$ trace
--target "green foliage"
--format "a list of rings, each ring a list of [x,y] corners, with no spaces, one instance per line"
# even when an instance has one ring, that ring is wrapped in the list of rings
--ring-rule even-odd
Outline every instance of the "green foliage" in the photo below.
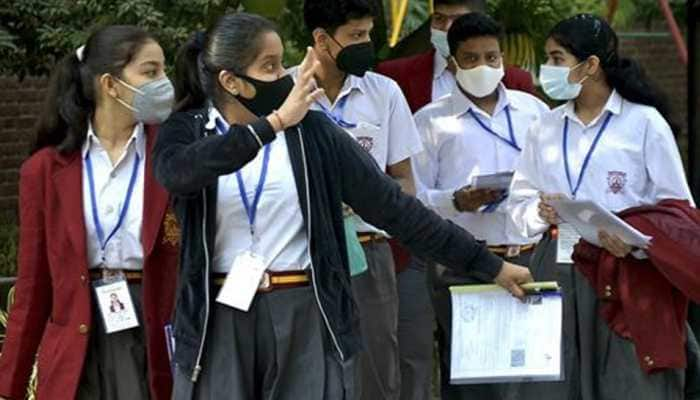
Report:
[[[16,50],[17,49],[14,43],[14,37],[7,32],[6,30],[2,29],[0,29],[0,48],[8,48],[12,50]]]
[[[6,218],[5,220],[0,221],[0,277],[7,276],[16,276],[18,239],[18,229],[15,223]]]
[[[619,8],[615,16],[614,23],[614,27],[619,30],[642,29],[648,30],[652,28],[653,23],[657,21],[663,21],[664,18],[659,6],[658,0],[620,0]],[[681,26],[686,25],[686,4],[685,0],[671,0],[670,5],[677,23]]]
[[[113,24],[131,24],[143,27],[157,36],[171,63],[177,49],[193,31],[206,27],[219,16],[227,12],[236,10],[240,0],[123,0],[119,1],[103,0],[6,0],[7,5],[0,8],[0,26],[15,38],[16,49],[8,46],[0,46],[0,73],[15,74],[21,77],[28,75],[47,75],[58,60],[84,43],[90,33],[103,26]]]

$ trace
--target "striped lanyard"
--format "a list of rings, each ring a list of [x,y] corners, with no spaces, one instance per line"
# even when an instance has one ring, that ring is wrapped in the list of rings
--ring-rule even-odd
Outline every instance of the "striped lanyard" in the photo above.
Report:
[[[508,139],[501,136],[485,124],[470,107],[468,111],[470,114],[485,131],[500,140],[507,144],[519,152],[522,150],[518,145],[515,139],[513,125],[508,105],[505,109],[508,125],[510,138]]]
[[[123,223],[129,208],[131,199],[135,185],[140,163],[140,158],[137,151],[136,152],[131,175],[125,197],[124,204],[120,213],[116,224],[106,238],[103,227],[100,220],[98,211],[96,198],[93,168],[89,151],[88,152],[85,158],[86,171],[87,171],[93,221],[98,238],[102,255],[102,261],[105,262],[105,250],[109,242],[121,227]]]
[[[609,111],[602,125],[585,157],[575,186],[573,185],[568,156],[568,143],[569,121],[568,115],[565,119],[563,133],[563,154],[565,171],[570,191],[573,197],[576,198],[577,193],[579,190],[593,154],[601,138],[609,123],[613,114]]]

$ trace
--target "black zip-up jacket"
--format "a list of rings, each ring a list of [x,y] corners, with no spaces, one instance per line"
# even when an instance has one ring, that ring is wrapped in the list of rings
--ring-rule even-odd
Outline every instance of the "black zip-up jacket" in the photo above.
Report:
[[[351,292],[348,262],[346,253],[341,204],[346,203],[366,221],[394,236],[416,255],[459,270],[470,271],[486,281],[492,281],[501,269],[502,261],[487,250],[484,244],[476,241],[470,234],[426,208],[415,198],[402,193],[400,186],[380,170],[372,157],[347,134],[320,113],[311,111],[298,126],[286,130],[288,149],[306,229],[309,236],[312,264],[312,283],[321,314],[333,346],[341,359],[347,359],[360,348],[360,340],[356,312]],[[262,118],[250,125],[232,125],[226,135],[219,135],[207,130],[208,109],[174,113],[161,127],[153,155],[155,174],[160,183],[174,195],[175,209],[182,229],[181,261],[174,327],[176,345],[175,362],[182,371],[196,381],[200,371],[211,304],[216,295],[212,288],[210,264],[215,250],[217,183],[219,176],[233,173],[251,161],[261,149],[255,135],[265,144],[275,140],[276,134],[266,119]]]

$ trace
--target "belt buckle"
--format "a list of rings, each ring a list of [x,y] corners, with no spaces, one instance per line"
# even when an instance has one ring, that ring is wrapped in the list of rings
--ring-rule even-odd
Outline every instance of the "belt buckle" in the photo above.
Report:
[[[270,274],[266,271],[265,271],[261,279],[258,289],[258,291],[264,292],[268,292],[272,290],[271,278]]]
[[[506,252],[506,258],[514,258],[519,256],[521,252],[521,246],[508,246]]]

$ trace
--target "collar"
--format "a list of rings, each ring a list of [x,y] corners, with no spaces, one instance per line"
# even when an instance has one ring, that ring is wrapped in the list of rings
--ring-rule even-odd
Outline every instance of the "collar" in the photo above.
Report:
[[[135,125],[131,135],[127,143],[126,148],[133,147],[141,159],[144,159],[146,145],[145,141],[144,124],[139,122]],[[88,129],[87,136],[81,148],[81,155],[84,160],[87,155],[89,150],[94,147],[102,148],[100,141],[93,128],[91,120],[88,123]]]
[[[433,80],[437,80],[445,73],[452,73],[448,69],[448,64],[447,60],[440,55],[438,51],[434,51],[433,58]]]
[[[347,73],[346,78],[336,99],[334,104],[331,104],[329,99],[324,95],[319,100],[323,102],[325,107],[331,108],[341,99],[349,94],[354,90],[357,90],[364,95],[365,91],[364,85],[367,74],[363,78]],[[299,71],[299,65],[288,69],[288,71],[295,81],[298,75]]]
[[[216,130],[216,120],[218,119],[224,122],[225,126],[229,127],[229,124],[216,107],[210,104],[208,108],[208,119],[205,125],[205,130]]]
[[[619,115],[622,111],[623,103],[623,98],[614,88],[607,101],[605,106],[599,115],[590,122],[587,126],[588,127],[596,125],[603,115],[605,115],[608,111],[615,115]],[[587,127],[580,120],[575,112],[575,102],[572,100],[565,104],[564,111],[561,116],[562,119],[567,117],[585,127]]]
[[[506,107],[510,107],[514,110],[520,109],[517,99],[509,95],[509,94],[503,83],[499,83],[497,90],[499,94],[499,98],[495,108],[493,116],[487,114],[477,106],[462,91],[458,85],[455,85],[451,97],[452,99],[453,115],[457,117],[464,116],[470,109],[488,118],[494,117],[504,110]]]
[[[325,95],[321,98],[326,101],[327,105],[332,110],[339,101],[345,97],[349,95],[355,90],[359,91],[361,94],[365,94],[364,81],[366,76],[362,78],[348,73],[346,77],[345,81],[334,103],[331,105],[329,100]]]

